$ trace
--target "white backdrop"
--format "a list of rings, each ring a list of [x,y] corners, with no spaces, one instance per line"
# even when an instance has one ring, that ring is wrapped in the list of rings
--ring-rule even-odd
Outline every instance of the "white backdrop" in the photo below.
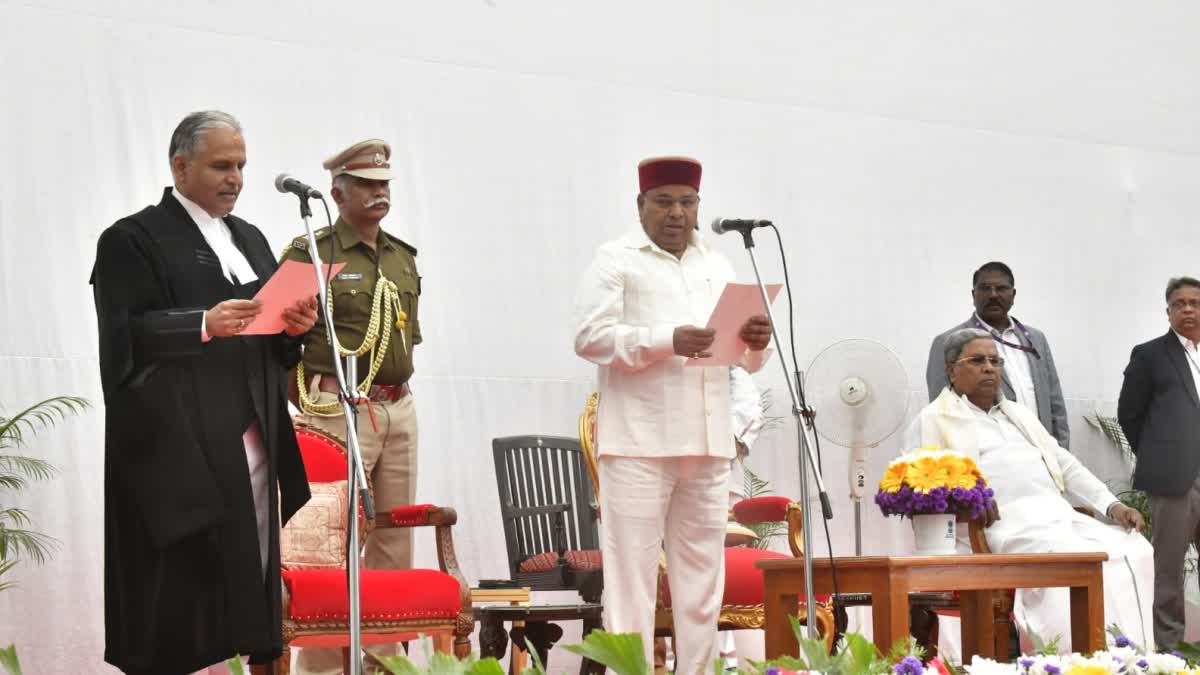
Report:
[[[1200,7],[1185,0],[1150,5],[1092,1],[977,3],[684,2],[491,0],[369,2],[0,0],[0,312],[0,404],[7,413],[56,393],[82,394],[100,403],[94,314],[87,279],[98,233],[114,220],[158,199],[170,176],[165,154],[170,131],[187,111],[218,107],[239,116],[247,132],[249,163],[238,214],[259,225],[278,249],[299,231],[294,201],[271,190],[271,178],[283,170],[322,186],[321,160],[351,142],[376,135],[393,143],[395,205],[386,227],[419,248],[424,291],[415,388],[421,427],[419,499],[457,507],[459,559],[472,580],[506,574],[489,439],[522,432],[571,434],[594,371],[571,352],[570,307],[575,281],[597,245],[635,225],[636,161],[651,154],[688,153],[704,161],[702,223],[717,215],[772,218],[783,230],[796,292],[797,347],[803,367],[823,346],[844,337],[871,337],[895,348],[908,370],[914,405],[924,400],[924,365],[931,337],[968,316],[970,271],[988,259],[1006,260],[1017,272],[1016,316],[1048,333],[1072,414],[1074,450],[1106,479],[1125,476],[1119,459],[1078,415],[1113,410],[1129,348],[1166,330],[1160,293],[1168,275],[1195,272],[1200,210],[1200,53],[1194,38]],[[3,501],[31,508],[39,527],[63,541],[51,563],[10,573],[21,585],[0,595],[0,642],[15,641],[31,673],[102,672],[102,414],[95,410],[40,437],[28,450],[58,463],[63,475]],[[759,440],[750,465],[784,494],[798,491],[793,434],[784,427]],[[842,450],[827,446],[825,460],[837,518],[830,528],[837,553],[853,546]],[[910,535],[867,508],[867,552],[904,550]],[[716,242],[747,281],[750,267],[734,236]],[[781,280],[777,255],[765,244],[759,250],[767,280]],[[784,401],[777,363],[758,379]],[[891,442],[871,455],[874,477],[897,447]],[[428,536],[418,547],[418,562],[435,563]]]

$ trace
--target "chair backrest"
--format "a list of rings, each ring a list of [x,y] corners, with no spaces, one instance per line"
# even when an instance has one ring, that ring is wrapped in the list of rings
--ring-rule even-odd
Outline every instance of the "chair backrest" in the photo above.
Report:
[[[304,424],[296,424],[296,435],[309,483],[333,482],[347,479],[347,461],[344,447],[339,440],[322,430]]]
[[[598,549],[598,530],[593,506],[594,498],[590,483],[585,474],[579,442],[573,438],[550,436],[513,436],[493,439],[493,454],[510,570],[513,579],[517,578],[521,562],[540,553]]]
[[[596,447],[596,421],[598,410],[599,392],[592,392],[586,401],[584,409],[579,418],[578,431],[580,443],[583,453],[584,463],[594,494],[598,500],[599,492],[599,471]]]

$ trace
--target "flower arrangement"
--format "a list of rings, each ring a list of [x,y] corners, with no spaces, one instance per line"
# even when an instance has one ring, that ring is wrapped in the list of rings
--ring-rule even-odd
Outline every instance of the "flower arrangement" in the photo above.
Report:
[[[1037,655],[1020,657],[1016,663],[1000,663],[976,656],[964,669],[969,675],[1189,675],[1200,672],[1194,664],[1190,664],[1176,652],[1145,654],[1123,637],[1118,637],[1114,646],[1108,650],[1095,652],[1089,656],[1076,653],[1061,655]]]
[[[904,517],[926,514],[964,513],[973,519],[981,518],[994,495],[973,459],[959,453],[932,447],[924,447],[905,454],[890,463],[880,483],[875,501],[885,515],[897,515]]]

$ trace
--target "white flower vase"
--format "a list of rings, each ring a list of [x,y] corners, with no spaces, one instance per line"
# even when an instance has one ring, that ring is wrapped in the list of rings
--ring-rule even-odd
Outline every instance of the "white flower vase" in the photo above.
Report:
[[[956,554],[956,516],[952,513],[947,514],[920,514],[912,516],[912,522],[916,547],[915,555],[941,555]]]

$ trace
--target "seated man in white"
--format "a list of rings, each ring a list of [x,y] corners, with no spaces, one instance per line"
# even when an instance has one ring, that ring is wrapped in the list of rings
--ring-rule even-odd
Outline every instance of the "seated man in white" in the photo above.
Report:
[[[944,353],[949,382],[938,397],[918,414],[906,437],[906,447],[936,446],[961,452],[974,458],[994,492],[999,516],[984,532],[993,553],[1107,552],[1109,560],[1103,565],[1105,625],[1116,624],[1126,637],[1147,649],[1152,649],[1153,549],[1139,531],[1145,526],[1140,513],[1120,503],[1105,485],[1054,440],[1033,411],[1004,398],[1000,388],[1003,362],[989,333],[968,327],[952,333],[946,340]],[[1018,590],[1015,601],[1016,621],[1022,632],[1023,651],[1029,651],[1026,627],[1048,642],[1058,636],[1059,651],[1070,652],[1069,591],[1064,588]],[[1068,498],[1110,518],[1110,525],[1074,510]]]

